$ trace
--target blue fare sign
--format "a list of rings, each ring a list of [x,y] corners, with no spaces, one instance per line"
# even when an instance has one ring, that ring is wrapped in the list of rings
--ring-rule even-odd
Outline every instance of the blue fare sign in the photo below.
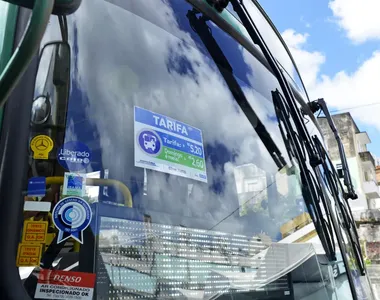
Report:
[[[135,158],[135,166],[189,178],[207,183],[206,161],[205,158],[202,134],[201,130],[189,125],[160,114],[149,111],[135,106],[134,110]]]
[[[61,243],[71,237],[83,244],[83,232],[90,224],[92,216],[91,208],[87,202],[81,198],[77,197],[68,197],[59,201],[53,210],[53,222],[56,227],[59,231],[57,241],[57,243]]]
[[[36,197],[42,197],[46,195],[46,178],[44,177],[32,177],[34,178],[30,178],[28,184],[27,196]]]
[[[66,143],[59,149],[57,157],[59,164],[65,169],[73,172],[83,170],[87,168],[91,161],[91,152],[89,148],[84,144],[80,142],[75,141],[71,141]]]

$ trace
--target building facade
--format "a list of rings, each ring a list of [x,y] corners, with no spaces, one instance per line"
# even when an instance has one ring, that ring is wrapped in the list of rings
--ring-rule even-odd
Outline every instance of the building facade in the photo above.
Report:
[[[368,273],[372,283],[372,287],[377,296],[380,297],[380,202],[379,189],[378,185],[380,181],[380,167],[378,166],[378,159],[368,151],[367,146],[371,141],[366,132],[361,132],[349,112],[331,116],[332,117],[343,143],[353,184],[358,195],[358,199],[349,201],[357,226],[359,235]],[[318,120],[324,135],[328,150],[342,180],[341,165],[338,146],[333,134],[326,119],[320,117]]]
[[[372,154],[368,151],[367,146],[371,141],[367,133],[360,131],[350,113],[335,114],[332,117],[341,138],[347,158],[348,165],[352,179],[358,198],[355,200],[348,200],[355,218],[359,220],[368,209],[370,210],[380,208],[380,198],[379,189],[376,177],[375,160]],[[332,161],[336,168],[343,182],[343,176],[339,152],[338,145],[326,119],[322,118],[318,118]]]

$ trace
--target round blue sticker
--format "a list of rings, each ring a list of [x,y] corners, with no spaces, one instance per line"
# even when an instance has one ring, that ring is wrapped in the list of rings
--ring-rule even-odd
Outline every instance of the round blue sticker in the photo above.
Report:
[[[146,153],[150,155],[156,156],[157,155],[161,152],[162,144],[161,138],[159,137],[155,131],[151,130],[143,130],[139,133],[138,138],[138,143],[141,149]]]
[[[78,242],[83,243],[83,232],[90,224],[92,216],[91,208],[87,202],[81,198],[77,197],[66,197],[58,202],[54,208],[52,213],[53,217],[53,222],[56,227],[59,231],[57,239],[57,243],[62,242],[71,237],[78,241]]]
[[[91,161],[91,152],[89,148],[83,143],[75,141],[71,141],[64,144],[59,150],[57,156],[58,161],[61,166],[65,169],[71,171],[79,171],[87,168]]]

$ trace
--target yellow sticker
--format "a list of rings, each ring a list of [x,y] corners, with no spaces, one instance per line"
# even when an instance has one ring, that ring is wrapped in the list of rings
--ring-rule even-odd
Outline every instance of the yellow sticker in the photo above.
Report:
[[[30,144],[30,146],[34,154],[33,157],[35,159],[48,159],[50,151],[53,149],[53,145],[54,145],[53,141],[49,136],[43,135],[38,135],[33,138]]]
[[[45,252],[53,241],[56,235],[57,234],[52,233],[48,233],[46,237],[45,250],[44,250]]]
[[[25,221],[24,224],[23,235],[22,242],[29,243],[45,243],[46,241],[47,232],[48,226],[48,222],[46,221]]]
[[[39,266],[40,264],[41,257],[43,246],[42,244],[30,244],[20,243],[18,249],[16,264],[18,267],[25,266]]]

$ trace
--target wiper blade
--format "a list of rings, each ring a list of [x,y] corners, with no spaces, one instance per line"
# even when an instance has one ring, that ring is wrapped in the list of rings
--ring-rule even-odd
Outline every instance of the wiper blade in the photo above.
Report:
[[[210,28],[207,24],[208,19],[202,15],[197,17],[197,10],[190,10],[187,14],[192,29],[198,34],[218,68],[234,98],[244,113],[261,140],[268,151],[279,170],[283,169],[287,164],[280,150],[275,143],[266,128],[249,103],[240,85],[237,81],[233,74],[233,69],[225,55],[213,36]]]
[[[296,159],[300,165],[302,186],[302,195],[307,206],[315,227],[327,256],[330,261],[336,261],[336,255],[333,230],[329,216],[329,209],[321,187],[318,182],[313,176],[309,170],[305,162],[306,159],[305,154],[302,148],[303,144],[293,127],[289,113],[290,108],[289,107],[278,90],[272,92],[272,96],[279,124],[280,130],[289,153],[290,157]],[[322,204],[326,212],[327,220],[325,217],[321,209],[320,204]]]
[[[344,147],[339,134],[334,122],[328,109],[325,100],[322,98],[309,103],[310,110],[314,113],[320,109],[324,114],[333,133],[338,146],[339,153],[342,164],[342,168],[344,179],[344,184],[347,188],[347,192],[344,192],[344,196],[345,200],[350,199],[354,200],[358,198],[353,185],[348,165],[345,153]]]
[[[365,275],[366,270],[360,245],[359,237],[350,207],[346,199],[341,199],[340,194],[344,194],[344,190],[342,186],[337,172],[331,160],[323,146],[317,136],[313,136],[316,146],[322,158],[322,166],[330,188],[330,191],[335,201],[337,213],[342,215],[342,219],[338,218],[338,221],[341,221],[341,225],[344,229],[349,238],[352,248],[355,257],[359,267],[361,275]]]

